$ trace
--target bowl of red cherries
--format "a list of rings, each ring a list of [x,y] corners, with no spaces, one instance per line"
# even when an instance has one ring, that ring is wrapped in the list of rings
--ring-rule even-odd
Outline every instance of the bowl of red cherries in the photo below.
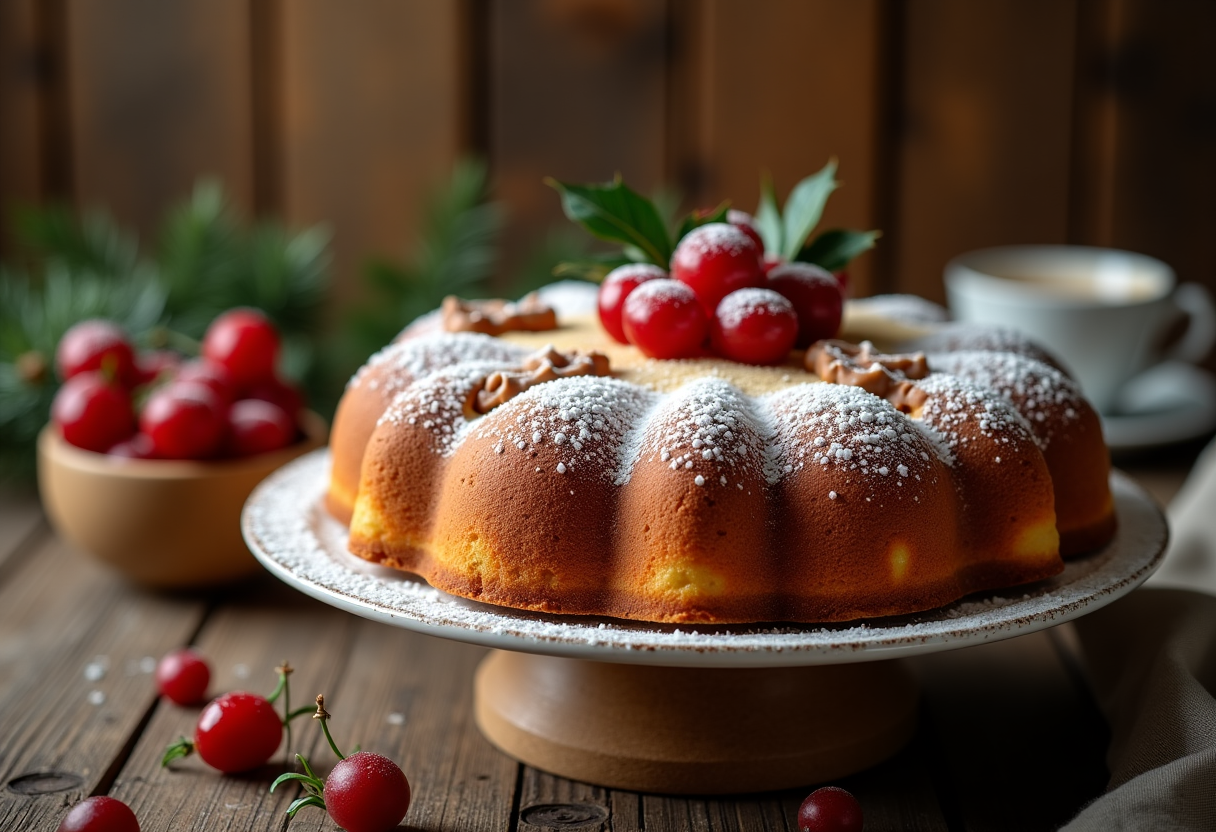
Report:
[[[52,524],[75,547],[143,585],[179,589],[225,583],[251,574],[259,568],[240,535],[240,515],[247,496],[265,476],[292,459],[325,443],[326,426],[321,418],[305,408],[302,393],[277,373],[281,338],[271,321],[257,309],[233,309],[218,316],[207,330],[196,358],[163,351],[138,352],[122,329],[108,320],[89,320],[76,324],[63,336],[56,350],[56,369],[63,382],[53,402],[50,422],[38,438],[38,479],[43,505]]]
[[[598,292],[598,311],[603,326],[615,340],[634,345],[649,357],[666,359],[714,356],[748,364],[769,365],[784,363],[794,348],[803,349],[816,340],[835,337],[840,328],[844,295],[840,280],[817,264],[766,259],[763,244],[749,214],[731,210],[726,222],[708,223],[689,232],[676,244],[669,271],[652,264],[635,263],[619,267],[607,275]]]

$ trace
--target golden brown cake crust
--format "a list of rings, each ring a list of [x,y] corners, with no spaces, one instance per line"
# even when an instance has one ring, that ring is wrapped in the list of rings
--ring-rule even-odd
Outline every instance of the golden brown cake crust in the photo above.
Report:
[[[437,333],[428,324],[412,327],[354,378],[335,418],[330,511],[351,524],[350,549],[361,557],[420,574],[439,589],[485,602],[538,611],[671,622],[834,621],[912,612],[939,606],[972,592],[1040,580],[1062,570],[1059,551],[1092,550],[1113,533],[1106,453],[1096,416],[1063,375],[1031,359],[994,353],[966,360],[937,356],[951,371],[913,380],[894,368],[888,393],[899,406],[854,386],[824,383],[803,368],[801,353],[779,367],[755,367],[712,359],[652,361],[611,340],[589,319],[577,319],[552,332],[494,337]],[[522,389],[479,414],[472,405],[490,377],[522,366],[524,354],[551,344],[600,351],[610,359],[614,377],[559,378]]]

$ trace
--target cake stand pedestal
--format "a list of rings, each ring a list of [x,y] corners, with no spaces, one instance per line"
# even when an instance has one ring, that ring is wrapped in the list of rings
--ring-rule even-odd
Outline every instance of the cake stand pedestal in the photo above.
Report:
[[[571,779],[609,787],[663,793],[732,793],[779,789],[832,780],[870,767],[897,753],[915,731],[917,703],[916,684],[900,661],[755,669],[666,667],[599,662],[495,650],[480,664],[475,681],[475,718],[482,733],[498,748],[529,765]]]
[[[346,552],[346,530],[321,508],[329,473],[329,453],[323,449],[292,462],[259,485],[246,504],[241,526],[250,549],[269,571],[306,594],[366,618],[430,635],[494,648],[477,672],[474,693],[476,722],[490,742],[529,765],[576,780],[637,791],[701,794],[771,790],[835,779],[873,765],[896,753],[915,731],[917,689],[900,659],[1032,633],[1095,611],[1138,587],[1161,562],[1168,534],[1164,518],[1152,499],[1124,474],[1112,473],[1111,484],[1119,525],[1115,539],[1101,551],[1067,562],[1063,574],[1037,584],[975,595],[945,607],[913,615],[831,625],[735,625],[687,629],[621,620],[549,616],[483,605],[446,595],[415,577],[366,563]]]

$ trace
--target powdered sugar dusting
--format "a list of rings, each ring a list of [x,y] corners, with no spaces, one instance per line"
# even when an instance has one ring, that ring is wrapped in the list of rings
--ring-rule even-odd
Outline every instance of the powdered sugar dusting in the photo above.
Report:
[[[359,369],[348,383],[348,387],[364,381],[373,386],[384,385],[387,395],[405,388],[416,379],[434,370],[469,361],[493,361],[506,364],[516,363],[528,353],[527,349],[490,336],[478,333],[440,333],[392,343],[369,358],[368,362]]]
[[[667,464],[672,471],[686,473],[698,486],[712,481],[724,486],[734,486],[741,480],[741,468],[766,471],[772,467],[767,448],[772,432],[746,396],[726,380],[715,378],[703,378],[691,382],[667,397],[652,418],[641,447],[642,458]]]
[[[999,593],[980,594],[928,613],[834,625],[746,625],[678,627],[596,618],[567,618],[522,612],[465,601],[437,591],[415,577],[369,564],[346,553],[346,530],[321,509],[329,467],[328,451],[320,450],[299,459],[272,475],[255,490],[243,514],[243,532],[254,554],[274,574],[307,594],[362,616],[412,630],[487,646],[596,660],[659,665],[708,666],[782,666],[851,662],[908,656],[1016,636],[1058,624],[1101,607],[1137,587],[1159,564],[1166,537],[1164,518],[1141,489],[1120,473],[1111,476],[1120,529],[1113,543],[1095,555],[1068,561],[1061,576],[1020,589],[1012,597]]]
[[[725,252],[736,256],[747,251],[755,251],[756,245],[747,234],[735,226],[727,223],[708,223],[691,231],[682,238],[677,247],[676,259],[684,255],[691,255],[700,258],[711,252]]]
[[[1076,384],[1055,368],[1029,357],[1008,352],[963,351],[929,356],[930,366],[992,389],[1009,402],[1026,419],[1041,447],[1047,448],[1059,426],[1076,422],[1085,407],[1083,396]]]
[[[562,472],[590,468],[617,483],[627,481],[635,453],[628,436],[644,421],[642,417],[658,398],[656,394],[634,385],[609,377],[582,376],[557,379],[531,388],[475,422],[473,430],[478,438],[491,440],[494,452],[512,454],[523,464],[529,464],[532,446],[549,443],[557,447]]]
[[[999,446],[1004,445],[1015,451],[1021,442],[1034,442],[1030,427],[1007,401],[992,395],[992,391],[961,378],[948,374],[934,373],[916,384],[930,396],[923,408],[918,426],[931,441],[952,456],[976,434]]]
[[[932,481],[935,461],[948,464],[951,460],[946,449],[928,441],[914,423],[887,401],[856,386],[809,383],[767,396],[765,402],[777,428],[776,456],[778,476],[793,475],[809,466],[840,474],[844,478],[887,478],[919,485]]]

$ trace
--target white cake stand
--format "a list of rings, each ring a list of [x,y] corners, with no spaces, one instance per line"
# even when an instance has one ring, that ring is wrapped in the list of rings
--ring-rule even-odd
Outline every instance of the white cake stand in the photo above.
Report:
[[[296,460],[267,479],[251,495],[241,520],[245,539],[264,567],[300,591],[357,615],[426,634],[495,648],[477,670],[474,714],[483,733],[501,749],[530,765],[573,779],[639,791],[701,794],[768,790],[822,782],[862,770],[894,754],[913,735],[917,689],[899,659],[1032,633],[1092,612],[1135,589],[1160,564],[1167,538],[1166,520],[1151,499],[1125,475],[1115,472],[1111,480],[1120,525],[1115,540],[1101,551],[1068,563],[1062,575],[1033,585],[977,595],[927,613],[834,625],[745,625],[676,627],[618,620],[534,614],[472,602],[442,593],[415,576],[369,564],[346,552],[346,530],[321,507],[329,476],[329,453],[323,449]]]

